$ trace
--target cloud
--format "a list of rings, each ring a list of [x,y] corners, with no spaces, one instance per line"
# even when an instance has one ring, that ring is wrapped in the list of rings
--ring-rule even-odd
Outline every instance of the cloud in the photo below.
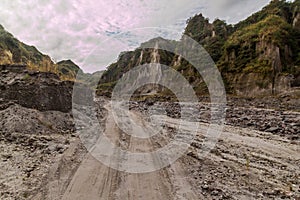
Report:
[[[208,2],[208,8],[206,12],[207,13],[209,17],[213,19],[217,17],[221,19],[225,20],[230,23],[236,23],[241,20],[244,19],[253,13],[259,10],[269,2],[271,1],[269,0],[262,0],[258,1],[248,0],[226,0],[222,1],[216,0],[211,0],[209,1]]]
[[[254,0],[176,0],[155,0],[29,0],[25,1],[19,0],[1,0],[0,7],[0,23],[9,31],[22,41],[35,46],[44,53],[49,55],[56,61],[63,59],[72,59],[77,63],[86,71],[90,72],[105,68],[118,57],[119,52],[137,47],[140,43],[157,36],[161,36],[172,39],[178,39],[181,35],[184,29],[186,20],[190,17],[201,12],[206,16],[212,19],[217,17],[228,21],[234,23],[258,10],[270,0],[252,1]],[[144,27],[159,27],[157,28],[143,28]]]

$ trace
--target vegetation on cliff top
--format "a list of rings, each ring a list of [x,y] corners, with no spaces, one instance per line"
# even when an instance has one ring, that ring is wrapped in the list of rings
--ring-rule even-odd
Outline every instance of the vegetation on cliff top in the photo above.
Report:
[[[296,62],[298,49],[297,43],[295,45],[296,36],[291,25],[287,23],[284,19],[276,15],[271,15],[261,21],[236,31],[228,38],[223,47],[224,51],[223,56],[219,63],[220,68],[224,71],[231,72],[263,72],[267,73],[272,71],[272,67],[278,68],[280,72],[291,72],[291,65]],[[280,66],[276,67],[273,62],[277,55],[279,57],[281,64],[285,67]],[[278,48],[279,52],[276,52]]]
[[[259,12],[255,13],[246,19],[234,25],[228,24],[224,21],[217,19],[210,23],[208,19],[201,14],[196,15],[188,20],[184,33],[198,42],[205,48],[217,65],[224,76],[224,81],[230,89],[235,83],[229,80],[225,74],[238,74],[261,73],[273,80],[280,74],[291,74],[297,77],[300,75],[300,53],[299,49],[300,43],[300,0],[296,0],[293,2],[288,2],[284,0],[274,0]],[[155,61],[172,67],[183,74],[186,79],[193,85],[196,90],[207,91],[205,84],[195,69],[185,60],[169,52],[159,50],[143,48],[143,44],[137,50],[120,54],[118,61],[110,65],[104,73],[101,79],[98,87],[99,91],[105,91],[109,88],[114,86],[115,82],[122,77],[124,73],[136,66],[148,63]],[[70,60],[62,61],[56,64],[47,56],[38,51],[35,47],[27,45],[21,42],[8,32],[0,25],[0,64],[24,64],[31,70],[52,72],[58,74],[62,80],[75,80],[77,72],[82,72],[78,66]],[[102,73],[82,75],[82,82],[93,82],[92,85],[98,84],[98,79]],[[164,38],[157,38],[150,41],[156,40],[163,43]]]
[[[44,55],[37,50],[34,46],[30,46],[25,44],[21,42],[3,28],[3,26],[0,26],[0,57],[1,55],[0,63],[3,64],[9,64],[16,63],[21,64],[30,63],[33,65],[39,65],[44,59],[48,59],[50,58],[45,55]]]
[[[21,42],[10,33],[5,30],[3,26],[0,25],[0,65],[4,65],[17,64],[26,65],[28,69],[33,71],[50,72],[57,74],[63,80],[69,80],[73,81],[76,79],[76,75],[79,70],[81,70],[76,64],[69,60],[60,62],[56,64],[52,61],[50,57],[41,53],[36,47],[27,45]]]
[[[243,77],[242,74],[257,73],[267,78],[266,88],[271,81],[273,88],[276,77],[280,76],[280,74],[290,74],[296,77],[299,75],[300,54],[299,48],[300,40],[299,23],[294,23],[300,20],[299,7],[300,9],[300,0],[292,2],[288,2],[284,0],[274,0],[260,11],[235,25],[226,24],[226,22],[219,19],[214,20],[211,24],[201,13],[187,20],[187,25],[184,34],[189,36],[198,42],[205,48],[217,65],[222,73],[227,89],[233,88],[235,78],[233,76]],[[196,91],[207,91],[206,87],[201,86],[205,84],[199,75],[188,62],[168,52],[152,49],[144,49],[142,44],[141,48],[128,52],[122,54],[117,62],[110,65],[104,73],[99,86],[99,91],[104,91],[115,83],[125,73],[134,67],[143,64],[153,62],[153,55],[156,50],[159,55],[159,63],[171,66],[178,71],[182,73],[187,80],[193,85]]]

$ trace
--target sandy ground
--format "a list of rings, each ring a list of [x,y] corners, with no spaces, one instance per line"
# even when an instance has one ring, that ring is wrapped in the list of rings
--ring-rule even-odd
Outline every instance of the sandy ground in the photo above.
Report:
[[[94,158],[88,153],[86,157],[74,175],[68,187],[62,196],[62,199],[144,199],[198,199],[198,196],[193,192],[192,187],[187,180],[187,173],[183,170],[181,162],[179,162],[170,167],[158,171],[140,174],[121,172],[106,166]],[[105,134],[114,144],[126,146],[130,152],[138,152],[150,150],[154,150],[154,142],[150,139],[145,139],[141,140],[137,138],[128,136],[128,137],[124,139],[124,134],[117,126],[110,111],[108,114],[105,127]],[[142,127],[144,123],[140,115],[133,113],[132,113]],[[153,163],[158,162],[158,158],[153,157]],[[121,159],[125,159],[126,155],[117,155],[125,157]]]
[[[173,164],[158,171],[141,174],[126,173],[108,167],[100,162],[88,153],[78,150],[79,141],[68,149],[59,160],[58,165],[50,170],[50,179],[46,180],[43,190],[33,199],[91,199],[95,200],[110,199],[126,199],[130,200],[141,199],[255,199],[300,199],[299,181],[300,171],[300,154],[299,141],[291,141],[283,137],[268,133],[230,126],[226,126],[215,147],[205,158],[198,157],[197,152],[201,149],[201,145],[204,138],[204,134],[207,129],[207,124],[201,123],[198,134],[187,153]],[[117,146],[135,152],[144,152],[158,149],[168,142],[168,137],[172,137],[172,133],[179,123],[178,119],[160,116],[166,123],[165,129],[160,137],[152,137],[148,139],[140,139],[124,134],[115,123],[109,107],[107,107],[108,113],[105,124],[105,135]],[[132,110],[131,115],[140,126],[145,128],[145,120],[142,114]],[[160,159],[153,157],[153,163]],[[190,126],[186,126],[187,131]],[[74,164],[77,160],[78,165]],[[78,161],[83,158],[82,162]]]

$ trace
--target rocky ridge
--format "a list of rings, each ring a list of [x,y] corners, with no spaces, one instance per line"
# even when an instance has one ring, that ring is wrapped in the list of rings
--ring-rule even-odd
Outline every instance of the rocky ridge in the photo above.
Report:
[[[201,13],[189,19],[184,34],[190,37],[203,46],[213,59],[220,71],[228,94],[250,97],[265,96],[279,94],[297,89],[300,85],[299,80],[300,71],[299,66],[299,37],[300,33],[297,24],[297,18],[299,11],[299,0],[293,2],[289,2],[280,0],[274,0],[260,11],[235,25],[229,25],[224,21],[217,19],[211,23]],[[193,66],[180,56],[158,49],[167,42],[176,43],[176,41],[170,41],[159,38],[149,40],[159,48],[150,49],[141,47],[133,51],[121,53],[117,62],[110,65],[104,73],[100,81],[97,93],[100,95],[105,95],[109,96],[116,82],[128,71],[137,66],[149,63],[159,63],[172,67],[183,75],[193,87],[195,91],[199,96],[208,94],[206,84]]]

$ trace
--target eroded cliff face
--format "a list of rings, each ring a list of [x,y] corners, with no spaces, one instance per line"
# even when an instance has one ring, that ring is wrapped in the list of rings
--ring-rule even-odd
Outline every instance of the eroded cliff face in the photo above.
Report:
[[[0,96],[2,109],[8,106],[12,103],[15,103],[25,107],[35,109],[41,111],[56,110],[54,111],[68,112],[72,109],[72,100],[73,82],[67,81],[61,81],[57,75],[53,73],[47,72],[31,72],[27,70],[25,65],[0,65],[0,87],[1,91]]]
[[[29,69],[33,70],[46,71],[50,71],[55,72],[56,68],[55,64],[54,64],[49,56],[43,54],[37,50],[34,46],[30,46],[25,44],[21,42],[10,33],[5,30],[4,27],[0,26],[0,64],[4,65],[7,64],[21,64],[26,65]]]
[[[266,42],[262,37],[257,44],[256,42],[256,51],[258,54],[258,59],[263,60],[267,60],[271,62],[272,69],[273,69],[278,73],[280,73],[282,70],[282,66],[280,49],[279,46],[275,45],[274,43],[270,43]],[[288,45],[285,45],[283,56],[285,56],[286,60],[290,60],[291,57],[290,48]]]
[[[130,84],[135,85],[140,84],[137,82],[140,76],[149,80],[158,81],[162,75],[162,71],[160,69],[155,63],[159,63],[165,65],[170,65],[173,63],[174,55],[171,53],[163,51],[159,49],[159,43],[167,41],[161,38],[156,38],[148,42],[152,44],[156,44],[154,48],[151,49],[147,48],[141,48],[134,50],[136,51],[125,52],[120,55],[118,61],[115,63],[111,64],[108,68],[103,74],[99,83],[97,90],[97,95],[105,95],[110,96],[113,89],[118,80],[119,80],[128,72],[136,67],[151,63],[153,68],[135,73],[130,74],[125,81],[130,82]],[[162,90],[162,87],[154,84],[150,84],[143,87],[139,88],[139,93],[156,93]]]
[[[297,29],[300,29],[300,5],[299,1],[295,1],[294,4],[295,4],[293,14],[293,21],[292,19],[293,23],[293,27]]]
[[[275,94],[279,94],[289,92],[293,90],[292,84],[294,83],[294,77],[289,75],[285,75],[277,76],[274,80],[270,76],[259,73],[246,73],[234,74],[228,73],[223,75],[227,82],[235,83],[234,85],[230,85],[231,88],[227,88],[231,91],[234,91],[233,95],[248,97],[258,97],[269,96]]]
[[[13,36],[12,34],[8,32],[0,25],[0,65],[26,65],[27,69],[31,71],[49,72],[57,74],[60,78],[60,79],[64,80],[75,81],[76,79],[76,75],[79,71],[83,74],[82,70],[74,63],[70,60],[61,61],[55,64],[48,55],[45,55],[33,46],[26,45]]]
[[[299,14],[297,4],[299,1],[292,3],[274,0],[267,6],[260,11],[254,14],[245,20],[235,25],[228,25],[223,21],[218,19],[211,23],[201,14],[195,16],[189,19],[184,34],[189,36],[195,40],[205,48],[215,62],[221,73],[226,86],[226,90],[230,94],[248,96],[256,96],[273,94],[277,94],[291,90],[300,85],[299,81],[300,71],[300,51],[299,46],[300,42],[299,21]],[[98,87],[98,94],[109,94],[116,83],[125,73],[137,66],[148,63],[160,63],[171,67],[181,73],[192,86],[198,95],[208,94],[208,90],[202,78],[190,63],[180,56],[154,48],[152,49],[143,49],[143,43],[140,48],[133,51],[123,53],[117,62],[109,66],[107,70],[105,71]],[[151,93],[151,91],[156,90],[155,86],[148,85],[145,89],[139,92]],[[156,38],[148,42],[159,41],[160,45],[164,43],[164,39],[160,38]],[[152,72],[147,72],[150,79]],[[134,79],[137,77],[130,77]]]
[[[12,55],[11,51],[7,50],[1,50],[0,53],[0,64],[3,65],[9,64],[13,64],[13,57],[12,59],[13,53]]]
[[[297,13],[294,18],[293,21],[293,27],[297,28],[298,30],[300,27],[300,13]]]

